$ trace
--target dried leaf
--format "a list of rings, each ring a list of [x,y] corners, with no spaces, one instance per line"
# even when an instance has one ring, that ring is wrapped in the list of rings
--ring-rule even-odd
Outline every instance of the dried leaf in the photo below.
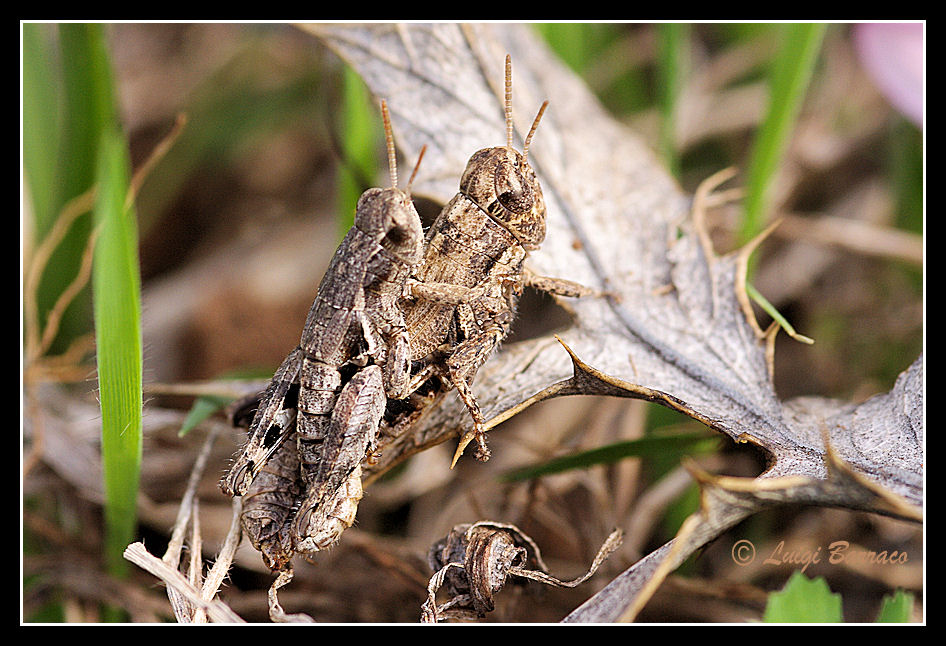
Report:
[[[584,86],[522,25],[359,25],[308,26],[361,74],[373,92],[388,101],[401,148],[409,159],[428,145],[423,171],[413,190],[445,203],[452,195],[470,153],[503,141],[502,58],[511,53],[514,67],[513,106],[520,139],[540,102],[551,101],[530,151],[530,160],[542,183],[548,209],[547,239],[528,261],[531,270],[609,291],[612,296],[568,301],[575,323],[562,335],[575,366],[572,378],[561,346],[550,337],[507,346],[481,369],[474,391],[486,417],[508,409],[546,389],[544,396],[602,393],[653,400],[682,411],[740,442],[751,441],[771,455],[771,468],[732,499],[718,504],[692,523],[680,556],[715,536],[744,509],[750,513],[768,504],[803,502],[842,506],[918,520],[923,494],[923,381],[922,356],[902,375],[891,392],[856,405],[811,398],[780,402],[770,378],[769,335],[762,335],[743,307],[743,258],[737,253],[719,257],[712,249],[689,202],[640,139],[609,117]],[[366,470],[366,483],[415,452],[453,437],[470,425],[454,398],[445,398],[420,414],[410,432],[386,449],[379,463]],[[669,544],[628,571],[628,579],[646,582],[671,550]],[[583,614],[583,620],[614,621],[640,590],[640,585],[609,613]],[[731,491],[731,482],[705,477],[704,498]]]

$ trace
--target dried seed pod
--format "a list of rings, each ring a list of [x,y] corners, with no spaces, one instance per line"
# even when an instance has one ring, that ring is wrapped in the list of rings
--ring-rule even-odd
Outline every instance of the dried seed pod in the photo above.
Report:
[[[533,540],[514,525],[490,521],[455,526],[446,537],[433,545],[428,555],[428,561],[434,573],[428,584],[428,598],[422,607],[421,622],[432,623],[448,618],[483,617],[494,608],[493,595],[501,589],[510,575],[533,580],[557,587],[574,587],[591,577],[600,565],[620,543],[622,532],[616,529],[603,544],[588,571],[579,578],[569,581],[562,581],[550,575],[538,547]],[[436,603],[436,594],[443,588],[451,598],[439,607]]]
[[[528,567],[547,571],[537,547],[529,537],[512,525],[483,521],[475,524],[464,524],[455,526],[446,537],[434,544],[428,554],[428,562],[435,575],[430,581],[428,602],[425,606],[425,620],[435,621],[438,610],[434,604],[434,593],[443,586],[450,597],[449,607],[471,609],[480,618],[494,609],[492,597],[503,585],[512,567]]]

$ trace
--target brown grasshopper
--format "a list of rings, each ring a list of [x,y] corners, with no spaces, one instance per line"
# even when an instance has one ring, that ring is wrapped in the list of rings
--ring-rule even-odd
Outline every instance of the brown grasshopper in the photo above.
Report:
[[[272,570],[283,570],[295,554],[291,533],[291,522],[296,513],[303,492],[298,453],[294,437],[296,409],[290,408],[282,411],[284,418],[279,421],[289,432],[289,437],[271,457],[243,495],[243,506],[241,514],[241,523],[245,533],[255,548],[261,552],[265,564]]]
[[[398,190],[395,156],[387,106],[382,100],[392,186],[388,189],[372,188],[363,193],[357,205],[354,224],[335,253],[308,314],[300,343],[281,364],[263,395],[249,431],[249,440],[220,486],[229,495],[243,495],[259,473],[292,432],[286,425],[285,409],[296,409],[296,437],[303,480],[307,485],[318,482],[322,458],[322,446],[331,431],[331,415],[343,386],[356,372],[372,361],[371,384],[379,377],[383,390],[402,392],[409,376],[408,345],[405,323],[397,304],[410,269],[422,256],[423,228],[408,191],[417,170],[416,166],[406,191]]]
[[[473,154],[461,178],[458,193],[443,209],[426,236],[424,257],[408,281],[406,298],[400,302],[408,329],[413,374],[403,397],[415,392],[431,377],[439,377],[443,389],[454,387],[473,417],[474,428],[462,438],[453,463],[472,439],[478,440],[478,459],[487,460],[490,454],[485,442],[484,418],[470,388],[478,369],[507,335],[525,284],[562,296],[582,296],[594,291],[569,281],[535,276],[523,268],[529,252],[538,248],[544,239],[546,211],[542,190],[528,159],[528,148],[548,102],[542,105],[526,138],[521,153],[514,149],[511,98],[511,60],[507,54],[505,68],[505,113],[507,145],[483,149]]]
[[[315,553],[334,545],[344,531],[354,523],[358,505],[363,495],[361,476],[361,463],[376,447],[379,425],[388,399],[383,386],[381,367],[370,365],[357,372],[340,392],[330,419],[330,425],[322,449],[319,468],[292,522],[291,532],[294,549],[301,553]]]
[[[251,543],[261,554],[266,565],[275,571],[285,569],[295,553],[315,553],[333,545],[344,531],[354,523],[358,505],[363,495],[360,464],[375,442],[380,419],[387,399],[383,388],[380,367],[370,365],[357,372],[338,395],[315,481],[306,492],[301,472],[298,449],[295,442],[285,441],[268,461],[243,495],[242,526]],[[296,409],[283,409],[280,421],[292,439],[295,433]],[[234,414],[234,425],[241,424]]]
[[[241,524],[252,545],[261,553],[265,564],[274,571],[284,571],[296,553],[314,553],[332,546],[344,531],[354,523],[358,505],[363,495],[361,480],[361,462],[375,442],[380,418],[386,399],[381,383],[379,366],[371,365],[356,373],[339,394],[331,419],[316,483],[310,486],[307,494],[300,468],[299,451],[295,439],[297,410],[293,408],[283,409],[279,420],[289,439],[279,446],[243,495]],[[246,419],[246,408],[258,405],[258,397],[248,397],[238,403],[231,416],[234,425],[249,428],[252,418]]]

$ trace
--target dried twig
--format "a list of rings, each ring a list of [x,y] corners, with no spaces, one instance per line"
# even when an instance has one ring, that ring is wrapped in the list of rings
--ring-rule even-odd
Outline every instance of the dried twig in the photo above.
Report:
[[[276,623],[314,623],[314,619],[308,615],[302,613],[290,614],[285,612],[278,601],[277,590],[286,585],[292,580],[293,572],[291,565],[285,569],[280,571],[276,579],[271,586],[268,593],[269,614],[272,621]]]
[[[236,617],[236,621],[242,621],[229,607],[214,598],[231,565],[233,557],[241,537],[240,515],[242,508],[242,498],[235,498],[232,505],[233,509],[230,527],[223,547],[202,585],[200,581],[201,543],[197,510],[196,490],[205,469],[214,442],[220,431],[216,426],[208,436],[193,467],[166,552],[160,561],[162,567],[155,566],[152,560],[158,560],[139,543],[132,544],[125,550],[125,557],[165,581],[168,586],[168,594],[176,619],[181,623],[202,622],[208,618],[218,620],[225,616]],[[189,523],[192,527],[191,561],[189,569],[189,581],[178,570],[186,530]],[[212,604],[218,604],[226,608],[226,613],[218,609],[211,611]],[[187,588],[181,587],[182,580]]]
[[[205,599],[202,592],[196,589],[181,573],[150,553],[141,542],[134,542],[124,550],[124,557],[162,580],[190,603],[199,608],[203,609],[211,620],[223,623],[246,623],[221,600],[213,599]]]

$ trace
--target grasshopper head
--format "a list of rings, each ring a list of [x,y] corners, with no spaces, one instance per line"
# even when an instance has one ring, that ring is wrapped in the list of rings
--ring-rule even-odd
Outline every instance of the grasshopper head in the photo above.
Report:
[[[483,149],[473,154],[461,179],[460,190],[515,236],[526,249],[536,249],[544,241],[546,230],[545,225],[546,209],[540,184],[532,168],[523,154],[508,146]]]
[[[422,259],[424,237],[421,221],[409,194],[397,188],[370,188],[362,194],[357,205],[355,220],[355,226],[378,243],[393,256],[408,265],[414,265]]]

